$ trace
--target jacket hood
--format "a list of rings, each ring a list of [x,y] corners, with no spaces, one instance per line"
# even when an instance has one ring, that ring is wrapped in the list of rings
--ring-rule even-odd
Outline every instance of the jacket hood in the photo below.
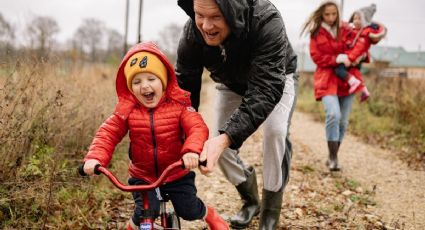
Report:
[[[138,103],[138,101],[128,88],[126,78],[124,74],[124,69],[127,62],[130,57],[134,54],[138,52],[144,51],[149,52],[154,54],[162,61],[165,66],[167,70],[167,87],[165,91],[164,95],[161,101],[169,99],[175,100],[185,105],[190,106],[190,93],[182,89],[178,86],[177,79],[175,73],[174,68],[163,53],[159,49],[154,43],[150,42],[146,42],[137,44],[130,48],[124,57],[119,67],[116,77],[116,91],[118,98],[119,104],[126,104],[126,107],[131,107]]]
[[[224,16],[225,19],[231,29],[232,34],[238,38],[246,38],[248,34],[250,26],[250,16],[253,12],[252,5],[253,7],[253,0],[215,0]],[[194,22],[195,20],[195,16],[193,6],[193,0],[178,0],[178,4]]]

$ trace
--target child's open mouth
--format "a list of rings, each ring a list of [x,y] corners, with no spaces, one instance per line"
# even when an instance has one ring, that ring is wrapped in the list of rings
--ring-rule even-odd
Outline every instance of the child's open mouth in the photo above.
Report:
[[[152,92],[148,93],[143,94],[143,97],[148,101],[152,101],[154,97],[155,94]]]

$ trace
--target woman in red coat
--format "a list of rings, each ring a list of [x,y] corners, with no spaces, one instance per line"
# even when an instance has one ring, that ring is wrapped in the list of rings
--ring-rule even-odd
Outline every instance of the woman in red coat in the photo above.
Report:
[[[118,103],[113,114],[100,126],[85,158],[84,172],[92,176],[96,164],[107,166],[112,157],[115,147],[128,132],[131,141],[129,154],[130,160],[129,171],[130,177],[129,184],[144,184],[153,182],[159,177],[167,166],[183,158],[186,169],[177,168],[160,188],[161,196],[171,201],[178,216],[186,220],[204,219],[211,229],[228,229],[228,225],[221,218],[212,207],[205,207],[204,203],[196,196],[196,188],[194,183],[195,173],[188,170],[198,167],[199,155],[202,151],[203,145],[208,138],[208,129],[201,117],[191,106],[189,93],[179,88],[173,67],[162,52],[152,43],[141,43],[131,48],[123,59],[117,73],[116,88],[118,99]],[[127,229],[138,229],[139,217],[142,212],[143,202],[138,192],[133,194],[136,206],[133,216],[130,220]],[[155,211],[159,211],[159,202],[154,193],[150,192],[149,199]]]
[[[350,30],[347,24],[340,23],[340,16],[337,3],[332,0],[322,1],[319,7],[315,10],[307,21],[303,29],[303,32],[307,30],[310,32],[310,54],[317,67],[314,76],[314,91],[316,100],[322,101],[326,115],[326,138],[328,143],[329,157],[326,164],[331,171],[336,171],[340,170],[337,157],[338,151],[346,129],[348,125],[348,119],[351,111],[354,94],[362,89],[359,87],[353,92],[349,92],[350,87],[347,81],[342,80],[336,76],[334,70],[341,62],[350,67],[351,63],[347,58],[343,59],[340,54],[344,54],[345,48],[343,39]],[[350,73],[360,81],[363,82],[359,69],[351,68]]]

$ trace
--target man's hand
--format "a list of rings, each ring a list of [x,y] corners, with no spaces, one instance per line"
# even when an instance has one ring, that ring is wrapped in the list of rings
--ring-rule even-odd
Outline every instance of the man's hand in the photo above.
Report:
[[[94,174],[94,169],[97,164],[101,164],[100,163],[99,161],[94,159],[89,159],[91,160],[87,160],[84,164],[84,168],[83,168],[85,173],[90,176]]]
[[[214,168],[219,158],[224,150],[229,147],[231,143],[230,139],[227,134],[226,135],[225,133],[218,136],[212,138],[208,140],[204,143],[204,146],[200,156],[200,161],[203,161],[207,160],[207,167],[201,166],[200,165],[200,170],[202,174],[207,174],[213,171]]]
[[[185,168],[188,169],[193,169],[198,167],[199,157],[199,155],[195,153],[191,152],[187,152],[189,153],[184,154],[182,158],[184,163]]]

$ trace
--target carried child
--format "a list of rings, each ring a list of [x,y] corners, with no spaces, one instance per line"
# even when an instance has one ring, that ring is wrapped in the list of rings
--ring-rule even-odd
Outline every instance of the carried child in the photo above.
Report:
[[[361,93],[360,102],[367,100],[369,98],[370,94],[366,86],[358,79],[353,75],[349,73],[349,67],[356,68],[360,68],[361,63],[365,62],[369,62],[369,54],[368,52],[371,46],[378,43],[386,34],[386,28],[382,25],[372,21],[372,17],[376,11],[376,4],[371,4],[370,6],[361,8],[352,13],[349,21],[351,29],[349,33],[344,36],[344,40],[346,45],[346,50],[345,54],[340,54],[337,58],[337,62],[340,63],[335,70],[336,75],[341,79],[347,81],[350,86],[349,93],[354,93],[359,87],[363,87]],[[351,66],[346,66],[348,62]]]
[[[182,159],[186,169],[177,168],[159,189],[160,195],[171,201],[178,216],[186,220],[204,219],[210,228],[215,230],[228,229],[228,225],[217,213],[213,208],[207,206],[196,196],[195,175],[190,169],[198,167],[199,155],[202,150],[204,142],[208,139],[208,129],[202,118],[191,106],[189,93],[179,88],[173,67],[162,52],[152,43],[140,43],[131,48],[122,61],[117,72],[116,87],[118,103],[113,114],[100,126],[85,158],[84,172],[92,176],[95,165],[100,164],[105,167],[111,160],[115,147],[128,132],[130,139],[130,148],[129,153],[130,161],[129,170],[130,178],[128,183],[132,185],[153,183],[168,165]],[[132,193],[135,201],[135,211],[127,226],[127,229],[138,229],[140,215],[143,208],[143,202],[139,193]],[[148,194],[151,206],[159,213],[159,202],[153,191]]]

